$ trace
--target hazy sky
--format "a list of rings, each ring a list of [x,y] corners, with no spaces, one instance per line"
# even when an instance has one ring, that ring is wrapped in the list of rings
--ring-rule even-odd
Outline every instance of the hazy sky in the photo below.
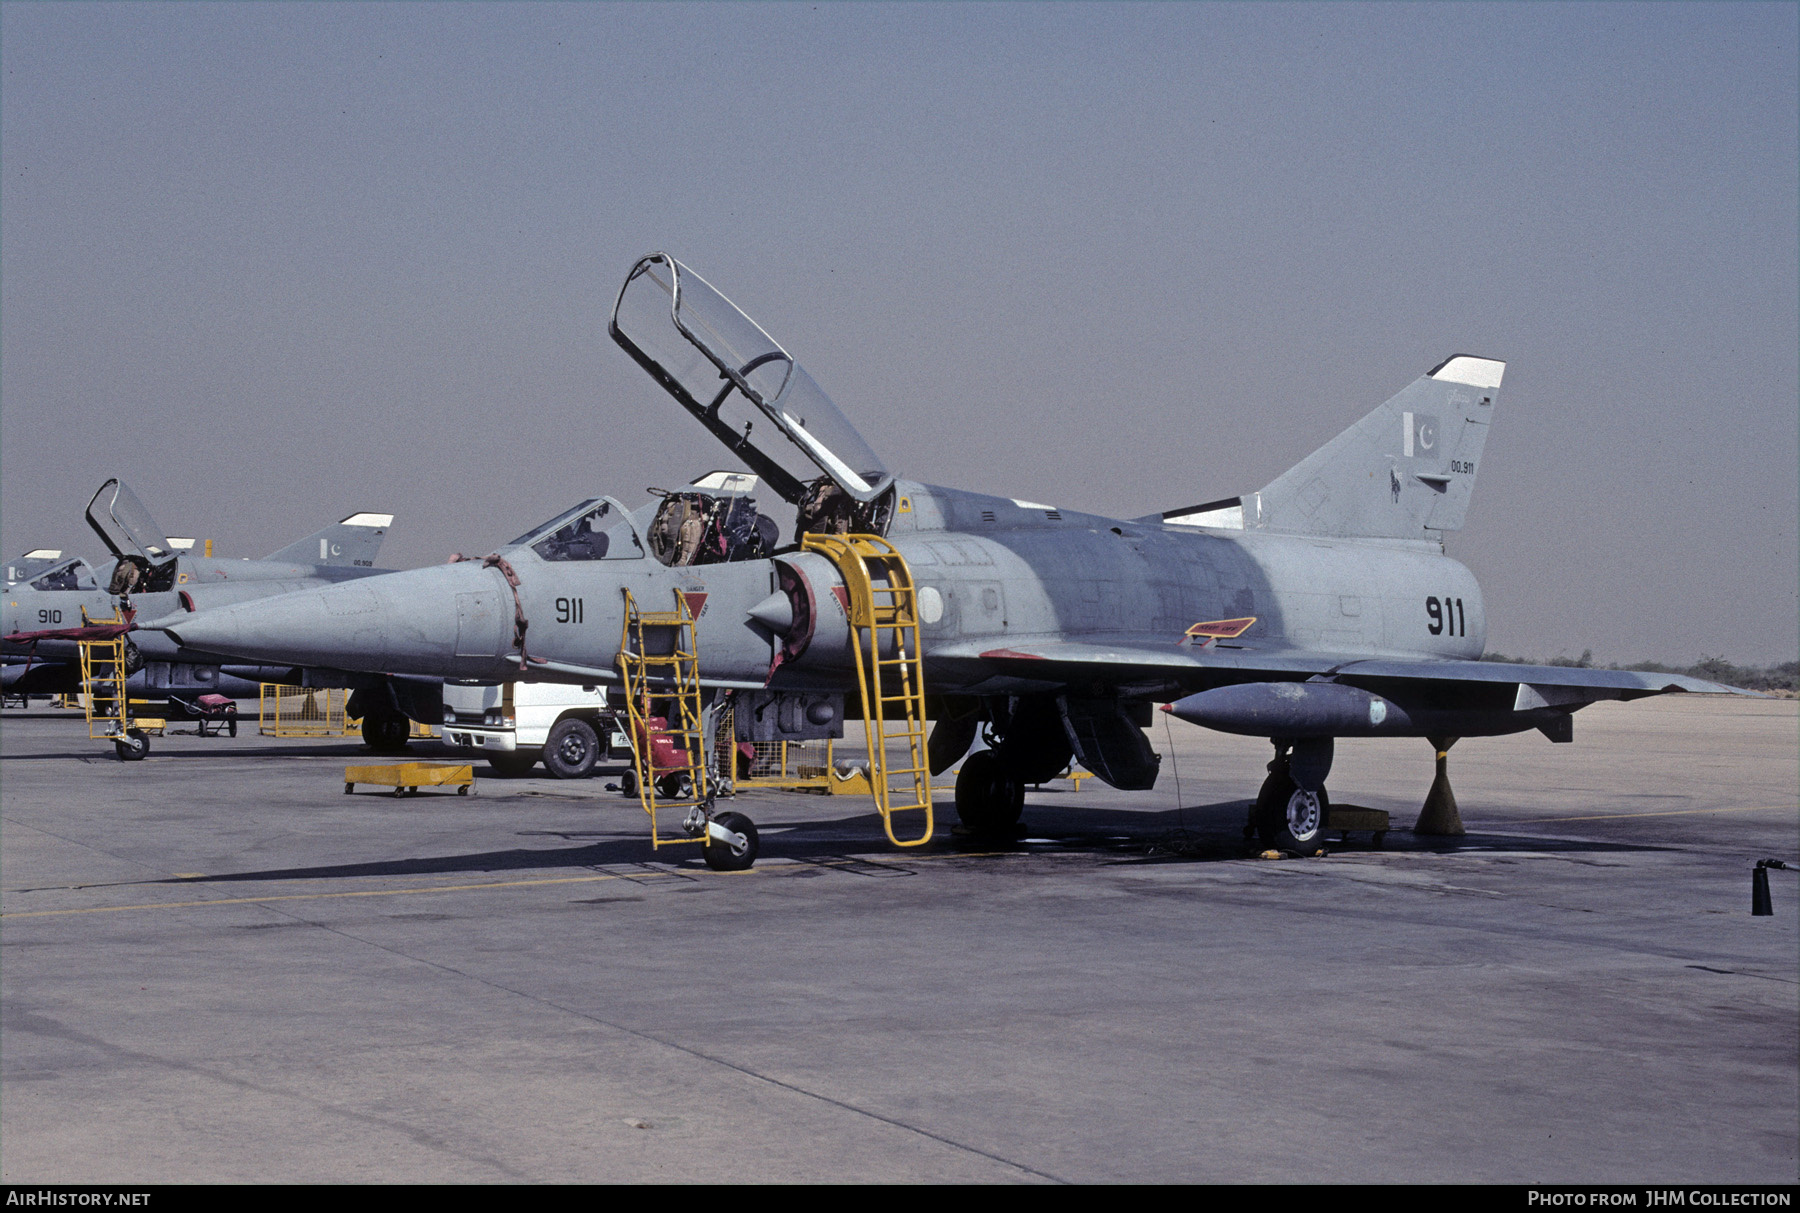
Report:
[[[1790,661],[1800,649],[1799,43],[1796,5],[476,5],[7,3],[0,23],[0,547],[99,549],[80,512],[104,477],[123,474],[172,533],[216,538],[222,554],[261,555],[356,509],[397,514],[381,563],[401,568],[488,550],[584,496],[677,484],[729,460],[604,334],[611,301],[637,255],[667,249],[707,276],[793,351],[897,471],[925,480],[1129,517],[1257,489],[1449,354],[1468,351],[1510,363],[1467,528],[1448,543],[1484,584],[1495,651],[1533,656]]]

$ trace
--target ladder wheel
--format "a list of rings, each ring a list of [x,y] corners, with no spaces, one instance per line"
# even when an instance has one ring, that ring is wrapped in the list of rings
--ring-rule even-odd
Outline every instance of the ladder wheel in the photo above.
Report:
[[[150,747],[148,736],[139,730],[132,729],[124,736],[115,740],[115,751],[121,761],[139,761],[148,754]]]
[[[743,835],[746,841],[744,848],[733,847],[714,839],[709,839],[703,849],[705,860],[709,867],[719,871],[740,871],[750,869],[759,853],[759,838],[755,827],[747,816],[734,812],[725,812],[712,819],[723,828]]]

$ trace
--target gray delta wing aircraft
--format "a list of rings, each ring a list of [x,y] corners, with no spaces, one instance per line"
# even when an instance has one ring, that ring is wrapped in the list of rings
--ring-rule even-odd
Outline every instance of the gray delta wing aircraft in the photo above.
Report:
[[[179,649],[166,633],[139,631],[133,620],[189,612],[386,573],[372,565],[392,520],[391,514],[357,513],[260,559],[225,559],[196,555],[166,537],[161,526],[125,483],[108,479],[89,502],[85,518],[114,556],[96,569],[78,557],[56,560],[5,589],[3,623],[4,686],[8,693],[71,693],[79,689],[78,640],[110,631],[129,633],[127,659],[131,694],[158,697],[219,693],[240,697],[257,695],[257,682],[293,682],[301,675],[296,669],[232,665]],[[386,732],[405,737],[405,720],[398,715]]]
[[[1024,786],[1053,777],[1074,760],[1118,789],[1152,788],[1160,763],[1144,732],[1157,705],[1206,728],[1270,738],[1274,752],[1253,819],[1269,842],[1302,851],[1315,846],[1328,816],[1326,785],[1337,737],[1418,736],[1436,748],[1443,794],[1429,801],[1419,828],[1461,832],[1443,775],[1444,753],[1457,737],[1539,731],[1557,743],[1571,740],[1573,712],[1597,700],[1730,688],[1670,675],[1481,662],[1487,623],[1480,589],[1469,569],[1444,554],[1443,535],[1462,526],[1502,382],[1504,363],[1464,354],[1448,358],[1260,491],[1127,521],[895,477],[789,353],[699,275],[663,253],[636,263],[615,303],[610,336],[752,473],[714,475],[633,510],[614,497],[593,497],[486,557],[156,622],[186,646],[263,661],[473,680],[529,679],[616,683],[646,668],[633,617],[653,609],[693,620],[694,663],[706,695],[735,692],[738,740],[840,736],[845,712],[921,714],[902,701],[923,691],[932,773],[963,760],[954,797],[960,820],[977,831],[1008,830],[1019,821]],[[791,544],[746,493],[766,488],[796,513]],[[929,835],[929,789],[914,729],[911,766],[882,771],[923,781]]]

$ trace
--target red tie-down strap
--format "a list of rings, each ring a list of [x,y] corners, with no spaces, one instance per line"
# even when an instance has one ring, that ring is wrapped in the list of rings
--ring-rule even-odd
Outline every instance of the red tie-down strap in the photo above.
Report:
[[[521,582],[516,572],[507,560],[495,553],[491,553],[481,560],[483,568],[494,568],[500,571],[511,589],[515,609],[513,643],[517,645],[520,655],[520,672],[526,671],[531,663],[543,664],[547,659],[530,657],[526,648],[526,638],[529,625],[519,593]],[[448,563],[462,562],[473,559],[454,552]]]

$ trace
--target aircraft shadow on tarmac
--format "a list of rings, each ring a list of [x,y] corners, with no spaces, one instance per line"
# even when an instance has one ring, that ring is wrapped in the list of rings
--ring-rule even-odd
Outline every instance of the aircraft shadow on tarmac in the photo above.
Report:
[[[908,862],[953,859],[1003,859],[1053,853],[1083,853],[1110,865],[1240,861],[1262,854],[1262,845],[1243,840],[1244,801],[1229,801],[1157,812],[1075,809],[1035,812],[1032,827],[1011,838],[980,837],[943,828],[926,848],[897,851],[882,841],[878,820],[868,813],[830,820],[766,821],[762,857],[887,876],[914,874]],[[623,866],[643,869],[654,860],[685,867],[702,865],[698,846],[654,852],[634,821],[629,829],[526,831],[524,836],[565,840],[567,847],[522,847],[445,856],[379,859],[365,862],[210,874],[148,883],[197,884],[443,875],[464,877],[523,871],[591,870]],[[1471,833],[1452,839],[1413,835],[1409,830],[1393,830],[1380,849],[1353,835],[1348,843],[1325,846],[1326,854],[1380,854],[1385,852],[1587,854],[1666,850],[1658,845],[1511,834]]]

